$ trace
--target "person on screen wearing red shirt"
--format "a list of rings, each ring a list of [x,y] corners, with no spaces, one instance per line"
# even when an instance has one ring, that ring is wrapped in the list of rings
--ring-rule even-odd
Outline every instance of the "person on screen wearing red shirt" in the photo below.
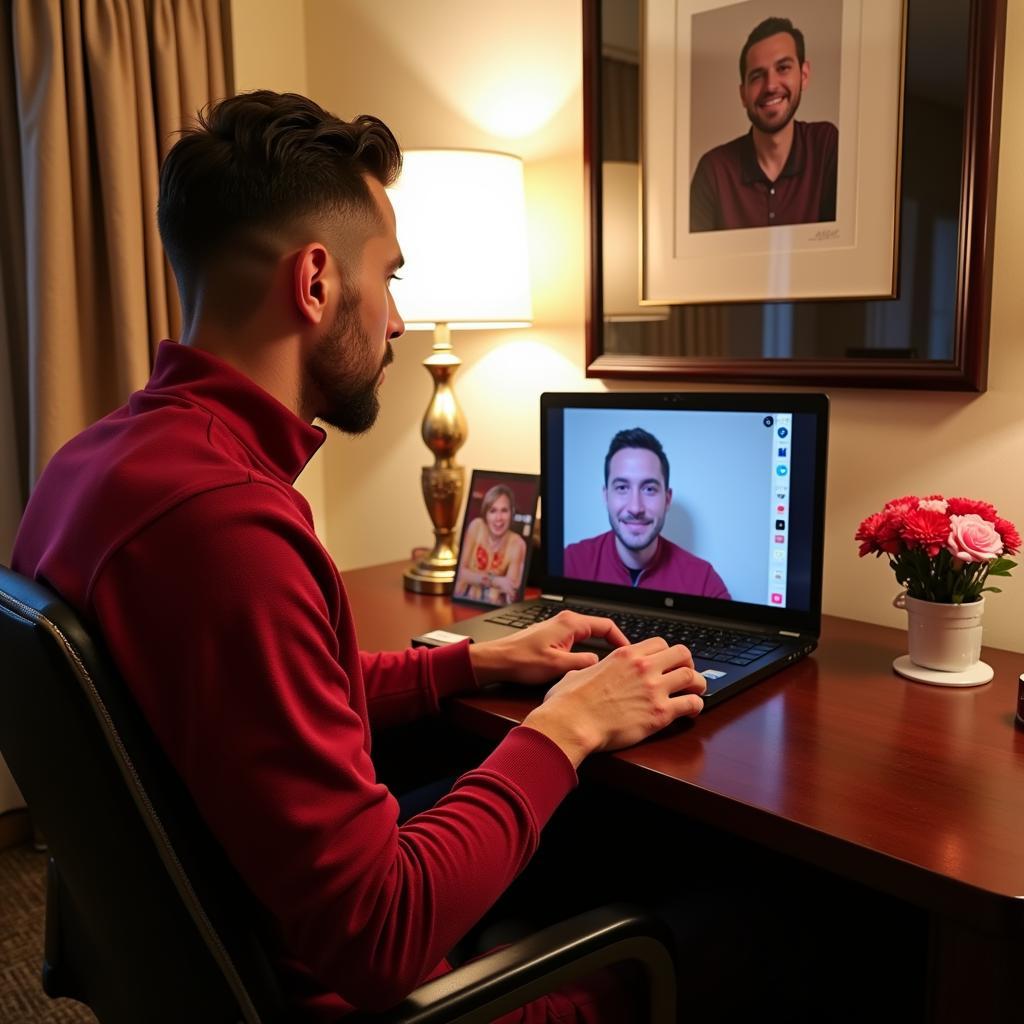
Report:
[[[690,188],[690,231],[695,232],[835,221],[836,215],[838,130],[831,122],[801,122],[794,119],[810,77],[803,34],[786,18],[769,17],[751,32],[741,52],[739,97],[752,126],[747,133],[704,154],[697,165]]]
[[[669,462],[660,441],[648,431],[638,427],[620,431],[612,439],[605,461],[605,485],[603,489],[611,530],[603,534],[568,545],[564,550],[563,572],[568,577],[686,594],[729,599],[729,591],[711,564],[661,536],[672,500],[672,491],[669,485]]]

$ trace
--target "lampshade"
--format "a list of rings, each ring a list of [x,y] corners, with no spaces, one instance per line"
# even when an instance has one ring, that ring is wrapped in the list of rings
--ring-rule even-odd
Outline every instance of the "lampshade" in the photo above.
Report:
[[[389,192],[396,213],[398,238],[406,263],[391,291],[408,329],[428,329],[445,322],[453,329],[529,327],[532,317],[529,282],[525,197],[522,161],[514,156],[482,151],[433,149],[404,151],[402,175]]]
[[[669,307],[664,305],[641,305],[640,249],[640,165],[632,162],[607,161],[602,163],[603,294],[604,320],[611,322],[640,322],[666,320],[670,313]]]

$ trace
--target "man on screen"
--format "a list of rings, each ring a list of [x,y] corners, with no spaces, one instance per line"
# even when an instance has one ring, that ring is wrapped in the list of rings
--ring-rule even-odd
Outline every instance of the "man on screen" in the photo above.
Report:
[[[672,497],[669,481],[669,462],[660,441],[648,431],[638,427],[620,431],[613,437],[605,458],[603,494],[606,502],[611,531],[571,544],[565,548],[563,570],[567,577],[725,599],[731,597],[725,584],[709,562],[701,559],[661,536]]]
[[[802,122],[794,119],[810,77],[803,34],[786,18],[770,17],[754,28],[741,51],[739,96],[752,128],[745,134],[702,155],[692,179],[690,194],[690,232],[835,221],[836,213],[838,130],[831,122]]]

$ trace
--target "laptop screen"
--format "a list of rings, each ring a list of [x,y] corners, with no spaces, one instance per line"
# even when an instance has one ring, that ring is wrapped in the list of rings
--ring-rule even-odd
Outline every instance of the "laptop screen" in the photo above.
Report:
[[[827,396],[810,394],[634,393],[548,394],[542,395],[542,508],[546,590],[572,595],[586,595],[703,613],[722,620],[751,621],[800,629],[817,629],[820,615],[828,408]]]

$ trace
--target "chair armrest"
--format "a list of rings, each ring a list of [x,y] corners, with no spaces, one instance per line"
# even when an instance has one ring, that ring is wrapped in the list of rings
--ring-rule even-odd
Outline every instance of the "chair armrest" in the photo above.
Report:
[[[676,988],[671,933],[663,922],[635,906],[611,903],[546,928],[421,985],[397,1006],[380,1014],[356,1014],[346,1019],[346,1024],[486,1024],[499,1015],[612,964],[632,959],[642,967],[649,984],[650,1024],[673,1024],[676,1020]]]

